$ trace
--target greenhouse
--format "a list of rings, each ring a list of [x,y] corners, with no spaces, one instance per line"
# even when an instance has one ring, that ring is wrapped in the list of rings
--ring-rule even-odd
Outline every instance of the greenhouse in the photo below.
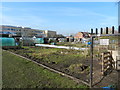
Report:
[[[34,43],[39,43],[37,44],[44,43],[44,38],[36,38],[34,41]]]
[[[24,45],[27,46],[33,46],[33,45],[42,43],[43,45],[44,41],[44,38],[22,38],[23,47]]]
[[[0,46],[15,46],[15,39],[13,38],[7,38],[3,37],[5,38],[1,37],[0,38]]]

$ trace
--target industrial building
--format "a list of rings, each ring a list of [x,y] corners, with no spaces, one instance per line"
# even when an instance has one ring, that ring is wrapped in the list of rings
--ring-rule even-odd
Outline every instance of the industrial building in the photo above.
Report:
[[[51,38],[55,37],[56,35],[56,31],[45,30],[44,33],[46,36],[46,37]]]
[[[40,38],[44,38],[45,37],[50,38],[55,36],[56,35],[56,31],[55,31],[41,30],[29,28],[30,27],[23,27],[13,26],[5,25],[1,25],[0,28],[1,26],[0,31],[0,35],[4,37],[4,36],[7,37],[5,36],[10,37],[14,37],[12,36],[17,37],[33,37],[34,36]]]

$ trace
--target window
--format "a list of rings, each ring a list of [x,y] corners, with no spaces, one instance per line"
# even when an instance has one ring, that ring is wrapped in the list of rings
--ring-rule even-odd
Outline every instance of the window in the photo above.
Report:
[[[1,32],[4,34],[10,34],[10,32]]]
[[[10,30],[10,28],[2,28],[2,30]]]

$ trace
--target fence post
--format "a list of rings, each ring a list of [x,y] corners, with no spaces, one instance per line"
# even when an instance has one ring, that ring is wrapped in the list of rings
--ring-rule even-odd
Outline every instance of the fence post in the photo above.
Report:
[[[120,35],[120,26],[118,26],[118,32]]]
[[[90,88],[92,88],[93,76],[93,35],[91,38],[91,49],[90,47],[91,51],[90,56],[91,56],[90,67]]]
[[[108,27],[106,27],[106,34],[108,34]]]
[[[98,29],[96,27],[96,36],[98,33]]]
[[[112,26],[112,34],[114,34],[114,26]]]
[[[93,29],[91,29],[91,35],[93,35]]]
[[[101,28],[100,34],[103,34],[103,28]]]
[[[101,69],[103,76],[104,74],[104,60],[103,62],[104,58],[103,56],[104,56],[103,52],[102,54],[102,71]]]
[[[94,36],[91,36],[91,44],[90,51],[91,49],[90,57],[91,55],[90,68],[90,88],[92,88],[93,80],[93,40]],[[91,29],[91,34],[93,34],[93,29]]]

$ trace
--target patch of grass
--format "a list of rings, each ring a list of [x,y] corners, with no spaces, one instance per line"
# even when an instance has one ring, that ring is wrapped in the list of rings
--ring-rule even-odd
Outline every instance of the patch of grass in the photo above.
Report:
[[[72,72],[83,73],[83,70],[85,72],[89,72],[89,66],[86,66],[82,64],[73,64],[69,66],[68,69]]]
[[[25,55],[27,51],[32,51],[32,53],[27,53],[28,55],[33,57],[41,59],[42,57],[44,62],[50,62],[48,63],[55,62],[56,64],[60,63],[63,63],[65,61],[66,62],[67,61],[71,61],[76,59],[77,58],[82,58],[82,60],[85,56],[82,51],[72,50],[61,49],[55,48],[51,48],[37,47],[32,48],[28,47],[23,47],[27,50],[17,50],[12,52],[18,52],[20,54],[24,54]]]
[[[88,77],[84,77],[87,76],[88,73],[84,73],[82,70],[81,72],[83,72],[85,76],[82,76],[80,73],[80,71],[78,68],[77,70],[73,69],[69,70],[68,68],[72,65],[77,64],[86,64],[90,63],[88,61],[90,57],[87,56],[87,54],[90,54],[86,52],[86,49],[85,51],[75,50],[62,49],[56,48],[41,47],[37,47],[31,46],[33,47],[24,47],[24,49],[22,49],[10,50],[13,52],[19,54],[23,56],[31,59],[32,60],[36,61],[36,62],[44,64],[50,67],[65,73],[73,76],[77,78],[81,78],[79,79],[84,80]],[[78,69],[79,71],[79,72],[77,71]]]
[[[5,51],[4,50],[2,54],[3,56],[3,74],[2,72],[3,76],[3,88],[86,88],[87,86],[81,84],[81,85],[78,84],[68,78],[62,76],[58,74],[52,72],[44,68],[37,65],[30,61],[28,61],[24,59],[9,53]]]

